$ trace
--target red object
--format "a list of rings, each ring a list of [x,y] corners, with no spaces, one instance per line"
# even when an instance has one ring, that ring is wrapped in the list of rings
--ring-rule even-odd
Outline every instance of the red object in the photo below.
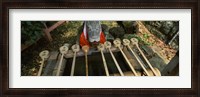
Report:
[[[103,32],[101,32],[100,37],[100,43],[104,43],[106,41],[105,36]]]
[[[80,46],[88,45],[90,47],[89,41],[85,38],[84,33],[83,31],[80,36]],[[101,32],[100,37],[100,43],[104,43],[106,41],[105,36],[103,32]],[[86,37],[88,38],[87,35]]]

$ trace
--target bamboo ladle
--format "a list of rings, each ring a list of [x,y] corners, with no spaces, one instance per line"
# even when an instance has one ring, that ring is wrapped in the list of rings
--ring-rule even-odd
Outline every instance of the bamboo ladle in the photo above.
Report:
[[[86,76],[88,76],[88,61],[87,54],[89,50],[89,46],[85,45],[82,47],[82,49],[85,54],[85,59],[86,71]]]
[[[131,70],[135,76],[139,76],[138,75],[134,68],[131,64],[128,59],[124,53],[121,48],[121,41],[117,39],[116,38],[113,42],[116,48],[117,47],[119,49],[126,61],[131,69]]]
[[[110,48],[111,48],[111,43],[108,41],[107,40],[104,44],[105,48],[109,50],[110,53],[115,64],[121,76],[125,76],[124,75],[120,67],[113,54]]]
[[[154,74],[154,75],[159,76],[159,75],[154,69],[144,54],[138,45],[138,40],[135,38],[131,38],[131,41],[133,45],[136,45],[137,49],[138,49],[142,56],[145,60],[150,68]]]
[[[61,67],[64,54],[66,54],[68,51],[68,46],[64,45],[65,46],[60,47],[61,58],[59,63],[57,71],[56,76],[59,76]]]
[[[70,76],[73,76],[74,74],[75,65],[76,57],[76,53],[80,50],[80,46],[77,44],[76,44],[72,46],[72,50],[74,53],[72,65],[71,70]]]
[[[150,76],[149,72],[147,71],[143,64],[138,58],[135,53],[131,48],[130,45],[130,41],[127,39],[123,39],[123,45],[127,46],[128,48],[132,53],[136,59],[139,63],[142,68],[147,75],[148,76]]]
[[[109,76],[109,73],[106,61],[103,53],[104,47],[104,45],[100,43],[97,47],[98,49],[101,53],[102,58],[103,62],[106,75],[107,76]]]
[[[42,70],[44,65],[44,61],[49,57],[49,51],[47,50],[45,50],[41,52],[40,53],[39,55],[42,60],[40,66],[39,72],[38,72],[37,76],[41,76]]]

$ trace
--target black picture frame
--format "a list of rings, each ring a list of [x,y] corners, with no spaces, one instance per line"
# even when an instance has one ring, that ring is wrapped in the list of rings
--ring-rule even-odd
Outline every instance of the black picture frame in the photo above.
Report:
[[[1,40],[1,70],[0,74],[1,84],[0,82],[1,90],[1,96],[49,96],[60,96],[64,95],[77,96],[100,96],[105,95],[109,96],[112,95],[121,96],[119,95],[128,96],[137,96],[141,97],[152,96],[174,97],[181,96],[189,96],[194,97],[192,96],[198,97],[200,92],[199,89],[200,84],[199,81],[200,75],[198,70],[200,66],[198,66],[200,61],[199,60],[200,43],[198,38],[200,30],[199,30],[198,26],[200,22],[199,19],[200,2],[197,0],[167,0],[132,0],[134,1],[126,0],[113,0],[109,1],[103,0],[70,0],[66,1],[62,0],[55,2],[52,0],[36,0],[32,1],[20,0],[9,0],[7,1],[3,0],[1,3],[1,34],[0,32]],[[188,89],[180,88],[169,89],[165,88],[164,89],[158,88],[157,89],[153,88],[144,89],[140,88],[130,88],[132,89],[125,88],[121,88],[115,89],[111,88],[85,89],[76,88],[70,89],[65,88],[61,89],[47,88],[49,89],[29,88],[25,88],[21,89],[15,88],[9,88],[9,31],[9,9],[28,9],[30,8],[39,9],[43,8],[52,9],[61,9],[65,8],[72,9],[191,9],[192,13],[191,17],[192,25],[192,46],[191,44],[192,52],[192,70],[191,74],[192,78],[191,80],[192,88]]]

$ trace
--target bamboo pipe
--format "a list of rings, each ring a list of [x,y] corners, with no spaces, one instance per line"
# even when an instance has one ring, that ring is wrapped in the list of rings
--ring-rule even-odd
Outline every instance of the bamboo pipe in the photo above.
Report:
[[[131,70],[135,76],[139,76],[138,75],[135,70],[133,66],[131,64],[126,56],[122,50],[120,46],[121,46],[121,41],[116,39],[116,40],[113,41],[113,42],[116,47],[118,47],[118,48],[121,52],[126,61],[131,69]]]
[[[139,46],[138,45],[138,40],[135,38],[131,38],[131,41],[133,45],[137,45],[136,46],[143,57],[149,66],[150,68],[156,76],[158,76],[160,75],[156,73],[156,72],[148,60],[144,54],[141,50]]]
[[[130,41],[127,39],[123,39],[123,44],[128,47],[128,48],[132,53],[136,59],[139,63],[143,70],[146,72],[147,76],[151,76],[150,75],[146,69],[143,64],[138,58],[135,53],[135,51],[134,53],[130,46]]]
[[[104,45],[100,43],[97,47],[98,49],[101,53],[102,58],[103,62],[106,75],[107,76],[109,76],[109,73],[106,61],[103,53],[104,47]]]
[[[67,46],[64,46],[60,47],[61,58],[59,63],[57,71],[56,76],[59,76],[60,71],[61,67],[64,54],[66,54],[68,51],[68,47]]]
[[[89,50],[89,46],[85,45],[82,47],[82,49],[85,54],[85,59],[86,71],[86,76],[88,76],[88,61],[87,54]]]
[[[124,75],[120,67],[113,54],[111,50],[110,51],[111,45],[112,44],[108,41],[107,40],[104,44],[106,49],[108,49],[110,53],[115,64],[121,76],[125,76]]]
[[[179,34],[179,33],[178,31],[168,43],[168,45],[172,45],[171,44],[174,40]]]
[[[47,50],[43,50],[45,51],[40,52],[39,56],[41,57],[42,61],[41,62],[39,71],[37,76],[41,76],[42,70],[44,65],[44,61],[49,57],[49,51]]]
[[[75,64],[76,58],[76,54],[80,49],[79,45],[77,44],[76,44],[72,46],[72,50],[74,53],[73,61],[72,64],[70,76],[73,76],[74,74]]]

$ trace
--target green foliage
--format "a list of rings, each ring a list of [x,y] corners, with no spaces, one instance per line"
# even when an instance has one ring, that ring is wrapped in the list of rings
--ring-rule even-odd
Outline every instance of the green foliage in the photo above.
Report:
[[[37,39],[38,40],[43,34],[43,33],[42,29],[44,28],[44,24],[43,26],[42,22],[38,21],[21,21],[21,43],[26,45],[35,43]]]
[[[149,38],[149,35],[145,33],[144,35],[143,33],[143,36],[145,40]]]

